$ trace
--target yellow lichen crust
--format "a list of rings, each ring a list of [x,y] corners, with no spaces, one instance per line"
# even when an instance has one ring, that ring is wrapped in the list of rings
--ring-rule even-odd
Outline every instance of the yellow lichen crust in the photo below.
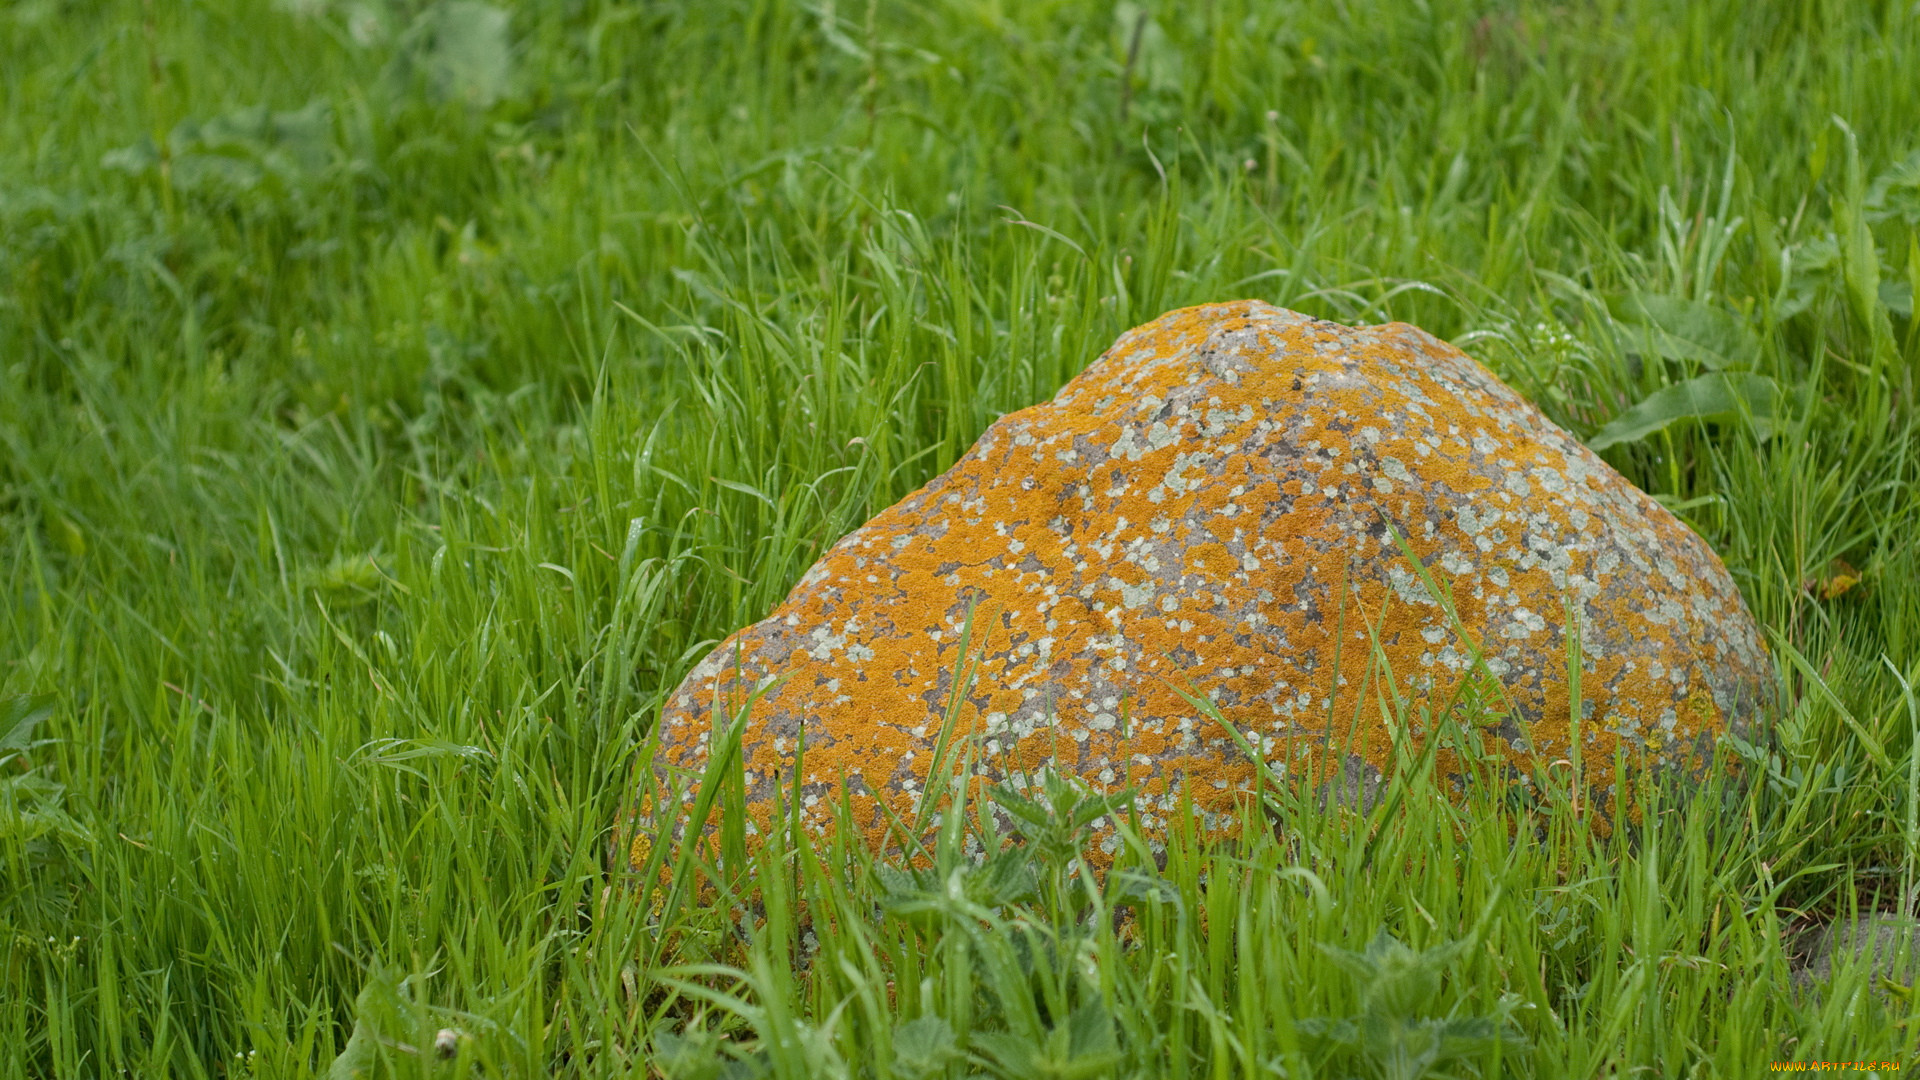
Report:
[[[1719,559],[1698,536],[1458,349],[1406,324],[1351,328],[1249,301],[1181,309],[1128,333],[1051,401],[1002,417],[952,469],[834,545],[769,617],[727,638],[668,699],[660,722],[663,769],[700,771],[718,730],[713,708],[737,709],[759,688],[742,741],[747,800],[760,829],[798,794],[800,819],[816,833],[830,827],[844,780],[857,823],[877,835],[887,818],[877,799],[908,820],[926,786],[970,611],[973,672],[953,732],[984,777],[1019,779],[1049,761],[1103,790],[1138,784],[1146,831],[1163,834],[1185,788],[1207,828],[1221,825],[1256,782],[1256,768],[1229,735],[1175,690],[1210,698],[1277,774],[1324,793],[1337,784],[1370,788],[1426,730],[1382,716],[1383,668],[1415,719],[1454,700],[1477,642],[1517,719],[1480,730],[1521,779],[1570,754],[1568,612],[1581,631],[1584,788],[1606,792],[1618,747],[1633,761],[1692,768],[1724,727],[1743,727],[1757,711],[1770,670],[1757,628]],[[1453,615],[1427,589],[1428,576],[1449,594]],[[1405,557],[1395,534],[1427,565],[1426,576]],[[1460,765],[1450,751],[1435,758],[1445,775]],[[803,777],[790,775],[804,733]]]

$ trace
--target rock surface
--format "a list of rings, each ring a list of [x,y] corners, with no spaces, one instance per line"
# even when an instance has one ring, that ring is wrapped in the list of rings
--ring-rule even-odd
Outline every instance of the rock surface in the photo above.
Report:
[[[1325,792],[1333,780],[1370,789],[1393,767],[1396,729],[1381,717],[1380,659],[1391,667],[1393,693],[1438,712],[1472,672],[1474,642],[1483,650],[1482,691],[1496,677],[1515,718],[1480,729],[1522,783],[1537,763],[1570,757],[1568,612],[1581,629],[1582,754],[1589,786],[1605,804],[1617,746],[1650,765],[1695,767],[1719,731],[1749,722],[1771,677],[1758,630],[1721,562],[1698,536],[1458,349],[1402,323],[1352,329],[1253,301],[1181,309],[1128,333],[1051,401],[1002,417],[952,469],[835,544],[767,618],[728,637],[667,700],[658,763],[690,790],[715,732],[714,703],[734,712],[759,688],[742,741],[749,805],[762,828],[796,790],[791,773],[804,731],[802,817],[814,832],[830,828],[843,777],[857,824],[877,836],[888,807],[908,821],[926,785],[972,611],[968,654],[978,665],[958,706],[954,746],[970,745],[982,774],[1018,780],[1051,761],[1102,790],[1137,784],[1146,830],[1165,830],[1186,787],[1206,827],[1219,826],[1256,782],[1256,769],[1233,740],[1174,689],[1209,697],[1278,774]],[[1415,551],[1455,611],[1433,597],[1395,535]],[[1460,767],[1449,750],[1435,757],[1443,776]]]

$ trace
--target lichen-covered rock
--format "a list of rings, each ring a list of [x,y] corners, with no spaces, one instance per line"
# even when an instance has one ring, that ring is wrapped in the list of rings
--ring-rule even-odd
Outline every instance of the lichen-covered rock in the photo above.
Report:
[[[735,710],[762,688],[743,730],[747,796],[762,827],[796,789],[791,771],[805,736],[800,814],[817,831],[830,825],[843,778],[860,827],[882,827],[881,799],[906,820],[926,786],[971,611],[972,674],[954,726],[986,777],[1020,776],[1051,761],[1103,790],[1138,784],[1147,830],[1163,830],[1184,786],[1212,825],[1257,781],[1255,767],[1230,736],[1175,689],[1210,698],[1278,774],[1324,792],[1332,780],[1370,787],[1393,766],[1395,732],[1419,741],[1427,731],[1384,720],[1378,701],[1395,693],[1436,712],[1462,687],[1476,644],[1517,718],[1484,731],[1523,782],[1537,764],[1570,757],[1568,614],[1580,628],[1583,757],[1589,786],[1605,796],[1618,746],[1633,760],[1692,767],[1720,730],[1745,724],[1757,710],[1770,671],[1757,628],[1720,561],[1700,538],[1462,352],[1408,325],[1349,328],[1250,301],[1181,309],[1131,332],[1052,400],[1000,419],[952,469],[835,544],[769,617],[727,638],[666,701],[659,762],[698,775],[717,728],[712,707]],[[1443,776],[1460,766],[1450,752],[1438,756]],[[1429,576],[1451,601],[1429,595]]]

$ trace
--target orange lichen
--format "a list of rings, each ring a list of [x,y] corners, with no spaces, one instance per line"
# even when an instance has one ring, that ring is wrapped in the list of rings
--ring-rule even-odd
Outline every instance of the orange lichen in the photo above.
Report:
[[[1166,830],[1184,784],[1211,829],[1232,819],[1234,803],[1256,784],[1256,766],[1179,692],[1208,697],[1277,773],[1322,790],[1392,771],[1395,728],[1376,706],[1384,671],[1413,708],[1439,709],[1458,695],[1477,648],[1518,716],[1494,741],[1515,767],[1567,757],[1572,735],[1565,614],[1572,609],[1582,635],[1582,754],[1588,786],[1608,788],[1617,744],[1664,762],[1690,762],[1713,732],[1750,716],[1767,680],[1758,632],[1720,562],[1695,534],[1460,351],[1407,325],[1349,328],[1247,301],[1179,310],[1129,333],[1053,400],[1001,418],[951,470],[840,541],[768,618],[729,637],[669,699],[662,718],[662,761],[687,771],[704,767],[709,743],[756,688],[769,687],[753,707],[742,740],[748,798],[758,805],[798,798],[804,824],[829,829],[843,778],[859,825],[878,839],[887,822],[879,800],[909,821],[925,794],[943,721],[958,690],[953,737],[986,776],[1014,778],[1050,762],[1105,790],[1136,782],[1148,830]],[[1435,756],[1444,774],[1460,768],[1450,752]],[[804,776],[789,775],[804,737]]]

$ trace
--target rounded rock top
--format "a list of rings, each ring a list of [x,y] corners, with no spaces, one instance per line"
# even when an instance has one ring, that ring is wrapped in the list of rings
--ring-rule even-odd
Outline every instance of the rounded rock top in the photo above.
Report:
[[[1050,401],[1004,416],[949,470],[836,543],[768,617],[728,637],[665,701],[656,763],[688,796],[726,719],[747,707],[742,746],[749,811],[762,829],[795,805],[810,830],[828,831],[844,789],[858,826],[878,838],[890,814],[911,822],[935,768],[950,769],[969,754],[975,777],[1014,783],[1054,767],[1104,791],[1136,786],[1141,824],[1155,834],[1186,804],[1211,828],[1226,826],[1265,768],[1312,791],[1366,798],[1450,708],[1516,783],[1573,754],[1572,658],[1577,657],[1584,786],[1606,802],[1618,749],[1636,765],[1697,769],[1720,731],[1742,729],[1758,714],[1772,675],[1759,630],[1720,560],[1700,537],[1463,352],[1410,325],[1347,327],[1248,300],[1180,309],[1127,333]],[[1434,756],[1441,776],[1464,775],[1457,752]]]

